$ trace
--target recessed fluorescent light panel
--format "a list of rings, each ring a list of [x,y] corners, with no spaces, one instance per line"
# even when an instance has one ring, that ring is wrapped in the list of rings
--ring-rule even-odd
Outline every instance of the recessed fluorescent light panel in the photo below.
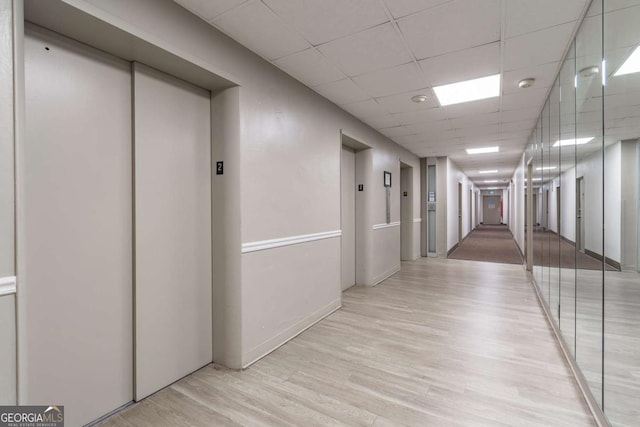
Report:
[[[532,181],[540,181],[543,179],[541,178],[532,178]]]
[[[494,153],[499,152],[499,147],[495,146],[496,147],[486,147],[480,148],[466,149],[466,150],[468,154],[477,154]]]
[[[499,171],[497,170],[482,170],[478,172],[480,173],[478,174],[491,174],[496,173]]]
[[[553,145],[553,147],[573,145],[582,145],[588,143],[594,139],[594,137],[586,137],[584,138],[570,139],[560,140],[556,141]]]
[[[499,96],[500,90],[500,73],[486,77],[445,85],[433,87],[433,89],[439,101],[441,106],[445,106],[495,97]]]
[[[640,72],[640,46],[638,46],[627,59],[614,75],[614,76],[618,76],[630,74]]]
[[[556,166],[549,166],[545,167],[537,167],[536,169],[537,171],[544,170],[552,170],[556,169]]]
[[[484,183],[496,183],[499,181],[497,180],[484,180]]]
[[[499,188],[497,187],[488,187],[487,190],[496,190]]]

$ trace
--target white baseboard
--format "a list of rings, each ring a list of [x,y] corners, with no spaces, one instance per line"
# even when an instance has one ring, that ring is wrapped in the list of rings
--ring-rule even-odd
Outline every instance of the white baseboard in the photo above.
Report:
[[[262,358],[275,350],[297,336],[337,310],[341,308],[341,299],[337,299],[322,307],[303,319],[297,322],[276,335],[253,348],[246,353],[243,358],[242,369],[245,369]]]
[[[375,277],[374,278],[372,286],[375,286],[400,271],[402,265],[398,265],[382,273]]]

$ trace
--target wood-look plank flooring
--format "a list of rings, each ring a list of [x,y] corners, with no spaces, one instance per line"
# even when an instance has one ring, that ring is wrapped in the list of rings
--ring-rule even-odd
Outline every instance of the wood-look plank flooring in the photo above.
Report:
[[[587,380],[594,396],[600,404],[604,401],[604,412],[614,427],[631,427],[640,426],[640,274],[632,271],[606,271],[603,277],[602,271],[586,269],[562,269],[546,266],[534,266],[534,274],[543,296],[550,306],[555,308],[552,312],[570,349]],[[601,321],[604,307],[605,321]]]
[[[403,263],[402,271],[376,287],[353,287],[343,294],[344,307],[242,372],[233,371],[213,365],[204,368],[103,422],[102,426],[201,426],[224,425],[265,426],[406,426],[590,426],[595,424],[563,359],[522,266],[468,261],[424,258],[414,262]]]

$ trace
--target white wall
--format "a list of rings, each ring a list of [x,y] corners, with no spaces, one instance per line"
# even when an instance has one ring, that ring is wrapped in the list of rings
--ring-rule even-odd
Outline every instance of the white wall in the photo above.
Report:
[[[15,295],[0,296],[0,341],[3,345],[0,345],[0,405],[11,405],[15,404],[16,394],[16,342],[15,319]]]
[[[257,242],[340,230],[340,170],[341,130],[372,147],[371,185],[365,188],[371,192],[372,227],[369,285],[400,266],[399,226],[373,230],[372,226],[385,222],[385,190],[382,184],[383,170],[393,172],[392,222],[399,222],[399,159],[413,167],[414,188],[419,195],[419,162],[418,158],[255,55],[171,1],[143,0],[132,2],[125,0],[86,0],[73,3],[96,6],[104,19],[125,23],[172,45],[178,51],[194,57],[236,78],[240,83],[239,109],[241,118],[240,141],[240,159],[241,179],[234,188],[240,193],[241,241],[245,247]],[[241,313],[239,318],[229,317],[241,325],[241,349],[238,363],[224,362],[235,367],[248,365],[257,358],[273,349],[340,305],[340,238],[330,238],[284,247],[244,253],[240,264],[239,283],[232,283],[241,289],[234,304]],[[310,262],[323,259],[320,271]]]
[[[447,158],[447,180],[446,178],[447,190],[446,214],[447,220],[447,252],[459,242],[458,229],[458,214],[459,210],[458,203],[458,184],[462,182],[462,238],[466,237],[472,230],[469,227],[469,190],[475,190],[474,185],[469,179],[451,159]]]
[[[11,285],[11,291],[0,292],[0,405],[11,405],[16,403],[16,335],[14,281],[11,277],[15,276],[15,272],[14,183],[14,66],[13,62],[14,25],[13,20],[14,12],[11,0],[0,0],[0,56],[2,63],[0,70],[0,278],[5,284],[0,283],[0,288],[7,288]],[[21,16],[18,10],[15,18],[19,21]]]
[[[4,63],[0,69],[0,277],[14,276],[14,161],[13,102],[13,67],[11,62],[13,45],[12,22],[12,0],[0,0],[0,57]]]

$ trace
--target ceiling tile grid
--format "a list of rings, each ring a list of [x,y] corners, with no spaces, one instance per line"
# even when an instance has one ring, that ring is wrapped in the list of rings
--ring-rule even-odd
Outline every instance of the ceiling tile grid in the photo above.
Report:
[[[510,178],[560,67],[560,62],[588,0],[201,0],[174,0],[184,7],[345,110],[419,156],[450,156],[470,178],[476,179],[478,165],[500,169],[498,177]],[[501,74],[501,91],[497,98],[441,107],[432,87],[486,76]],[[499,144],[501,153],[469,156],[464,149]],[[535,78],[532,88],[518,89],[518,82],[525,78]],[[420,103],[410,101],[414,95],[427,95],[427,101]]]

